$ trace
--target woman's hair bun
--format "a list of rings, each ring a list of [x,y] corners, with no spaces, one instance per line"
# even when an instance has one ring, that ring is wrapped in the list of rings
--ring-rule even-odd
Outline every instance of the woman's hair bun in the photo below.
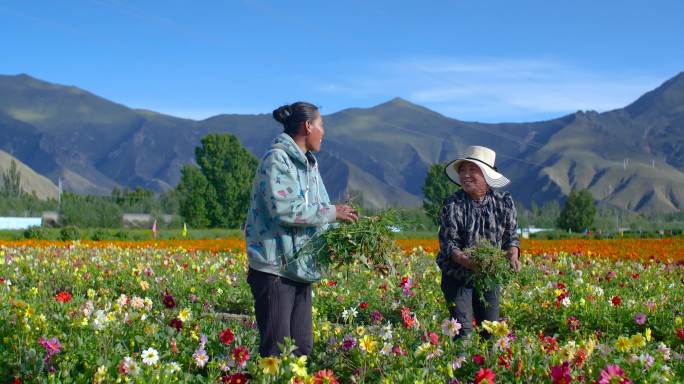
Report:
[[[284,105],[274,110],[272,114],[274,119],[280,123],[286,126],[286,122],[288,118],[292,113],[290,105]]]

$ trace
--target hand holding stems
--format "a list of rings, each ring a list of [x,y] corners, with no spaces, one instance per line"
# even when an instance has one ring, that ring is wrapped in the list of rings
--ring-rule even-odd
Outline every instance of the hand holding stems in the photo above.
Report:
[[[358,220],[358,214],[356,210],[352,207],[346,204],[335,204],[336,212],[336,220],[341,221],[354,222]]]
[[[474,269],[474,265],[470,259],[470,255],[466,252],[458,250],[454,250],[452,253],[451,258],[452,262],[465,268],[472,270]]]
[[[452,262],[463,267],[471,270],[475,270],[475,267],[470,259],[470,255],[466,252],[458,250],[454,250],[451,256]],[[521,264],[519,260],[519,249],[516,247],[511,247],[507,252],[507,256],[510,261],[512,270],[515,272],[519,272],[521,268]]]

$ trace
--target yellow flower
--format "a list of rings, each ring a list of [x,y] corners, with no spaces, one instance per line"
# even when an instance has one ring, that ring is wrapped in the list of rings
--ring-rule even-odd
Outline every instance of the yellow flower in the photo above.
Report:
[[[497,321],[491,321],[485,320],[482,325],[485,330],[486,330],[491,334],[499,338],[503,337],[508,336],[509,330],[506,323]]]
[[[416,356],[420,356],[425,354],[430,350],[432,345],[428,342],[425,342],[419,346],[414,354]]]
[[[372,353],[376,350],[377,344],[377,343],[370,335],[366,335],[361,338],[359,342],[359,346],[360,348],[368,353]]]
[[[616,349],[619,351],[623,352],[627,351],[631,348],[631,344],[630,340],[626,337],[622,336],[620,336],[617,340],[615,344]]]
[[[278,371],[280,362],[278,358],[272,357],[267,357],[263,359],[262,359],[260,363],[260,367],[262,368],[264,374],[276,375]]]
[[[335,329],[335,335],[340,335],[343,331],[343,329],[339,326],[338,325]]]
[[[650,328],[647,328],[645,331],[645,337],[647,342],[650,342],[652,338],[652,332]]]
[[[630,338],[630,342],[633,348],[640,348],[645,346],[646,344],[646,340],[644,336],[639,333],[637,333]]]
[[[325,333],[329,333],[331,329],[331,323],[327,321],[324,321],[321,326],[321,330]]]
[[[149,288],[149,284],[144,280],[141,280],[140,283],[139,283],[142,290],[145,291]]]
[[[191,318],[192,314],[190,310],[191,309],[185,308],[180,311],[178,317],[181,321],[185,322],[189,320]]]
[[[307,376],[307,372],[306,365],[307,356],[301,356],[298,358],[293,362],[289,364],[289,367],[293,374],[296,376],[304,377]]]
[[[675,318],[675,323],[677,326],[681,326],[683,322],[683,321],[682,317],[679,317],[679,316]]]
[[[355,331],[359,336],[363,336],[365,333],[365,328],[362,326],[357,326]]]

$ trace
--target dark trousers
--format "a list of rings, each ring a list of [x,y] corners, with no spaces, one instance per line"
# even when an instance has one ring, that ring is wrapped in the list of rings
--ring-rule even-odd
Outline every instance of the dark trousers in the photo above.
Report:
[[[262,357],[281,355],[277,343],[282,343],[286,337],[293,339],[297,348],[295,355],[309,355],[313,348],[312,321],[312,293],[311,284],[295,282],[285,278],[255,270],[249,268],[247,281],[251,288],[255,303],[255,311],[257,324],[260,336],[259,353]]]
[[[486,292],[484,292],[485,303],[481,301],[479,291],[443,273],[442,278],[441,287],[450,315],[462,325],[459,335],[457,337],[464,337],[470,334],[473,329],[472,321],[475,320],[478,325],[484,320],[495,321],[499,321],[500,297],[500,287]]]

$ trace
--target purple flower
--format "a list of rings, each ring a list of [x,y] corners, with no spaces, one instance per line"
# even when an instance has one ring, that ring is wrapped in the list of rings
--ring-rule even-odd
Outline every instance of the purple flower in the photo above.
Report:
[[[383,319],[383,315],[379,311],[375,310],[371,313],[371,318],[373,322],[378,323],[382,321]]]
[[[646,323],[647,319],[646,315],[642,313],[637,313],[634,318],[637,325],[643,325]]]
[[[342,350],[347,351],[355,347],[357,343],[355,339],[350,335],[346,335],[343,340],[342,343]]]
[[[47,340],[43,337],[39,337],[38,343],[46,349],[46,355],[44,361],[46,364],[49,363],[50,358],[55,354],[59,353],[61,349],[61,345],[56,336],[49,340]]]

